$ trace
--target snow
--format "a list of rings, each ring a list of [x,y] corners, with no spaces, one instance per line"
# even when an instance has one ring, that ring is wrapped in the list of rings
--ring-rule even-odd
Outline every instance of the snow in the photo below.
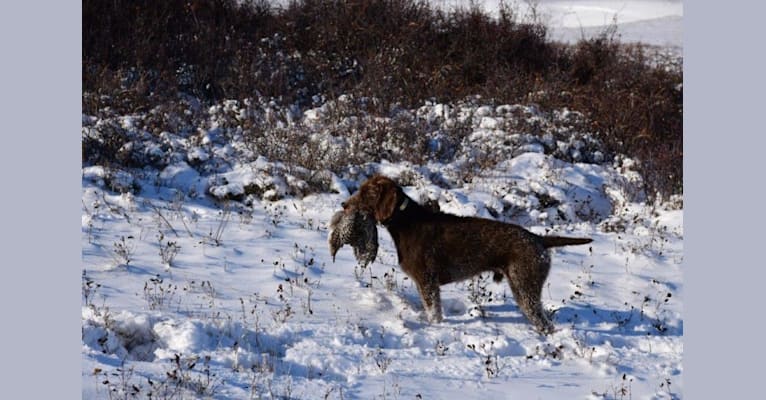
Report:
[[[200,187],[202,183],[198,172],[192,168],[184,161],[179,162],[168,166],[160,172],[159,176],[162,185],[166,187],[175,188],[184,192],[188,192],[194,188],[198,191],[203,191],[205,187]]]
[[[302,198],[286,195],[271,200],[252,198],[250,207],[234,202],[223,208],[213,197],[170,197],[202,180],[182,162],[158,172],[169,185],[121,195],[102,185],[103,168],[83,167],[83,368],[83,398],[100,398],[137,389],[142,396],[180,393],[182,398],[375,398],[507,398],[614,398],[623,393],[638,398],[677,398],[682,392],[683,281],[681,272],[683,211],[657,205],[631,202],[610,195],[602,186],[624,194],[625,179],[615,167],[565,162],[542,153],[524,153],[504,162],[463,187],[441,188],[420,177],[404,190],[416,199],[437,199],[443,211],[520,222],[536,232],[594,237],[593,245],[555,249],[553,267],[543,298],[554,319],[558,331],[545,338],[535,333],[518,309],[505,282],[497,285],[488,278],[447,285],[443,289],[445,322],[427,324],[415,287],[397,266],[396,253],[388,234],[380,228],[381,248],[377,259],[366,271],[358,270],[351,250],[343,247],[333,265],[327,249],[327,222],[349,193],[340,177],[333,178],[335,192],[314,194]],[[260,158],[251,165],[239,165],[223,175],[228,184],[212,187],[211,194],[226,187],[232,194],[255,179],[255,171],[273,170],[270,161]],[[426,176],[446,166],[414,166],[404,163],[380,163],[366,167],[389,175]],[[163,261],[159,250],[171,240],[181,249],[170,264]],[[541,207],[541,193],[561,204]],[[584,197],[591,197],[589,209],[577,208]],[[124,240],[129,262],[117,251]],[[512,204],[517,214],[504,213]],[[152,186],[136,177],[143,188]]]
[[[682,0],[539,0],[535,1],[504,1],[520,15],[529,19],[534,14],[549,27],[551,39],[567,42],[573,42],[585,37],[591,37],[602,32],[606,26],[616,24],[618,34],[622,42],[639,42],[659,46],[666,46],[679,49],[683,47],[682,35],[683,8]],[[430,0],[431,3],[448,9],[458,6],[465,6],[470,2],[463,0]],[[475,2],[485,9],[495,13],[499,8],[501,0],[479,0]]]

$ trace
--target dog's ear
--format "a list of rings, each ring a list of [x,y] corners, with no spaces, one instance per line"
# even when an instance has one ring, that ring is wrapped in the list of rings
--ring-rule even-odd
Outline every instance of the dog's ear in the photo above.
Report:
[[[374,208],[375,219],[379,222],[385,221],[391,218],[395,210],[398,198],[398,193],[400,189],[390,180],[386,180],[384,181],[378,181],[376,187],[378,194],[376,204]]]

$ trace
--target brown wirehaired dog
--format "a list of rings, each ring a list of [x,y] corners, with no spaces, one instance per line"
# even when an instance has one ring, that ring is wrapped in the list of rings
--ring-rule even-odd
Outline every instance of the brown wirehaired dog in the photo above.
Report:
[[[547,249],[551,247],[591,243],[592,239],[537,235],[519,226],[481,218],[455,216],[423,207],[407,196],[393,180],[381,175],[376,175],[363,183],[357,192],[342,204],[345,212],[364,212],[373,215],[376,221],[386,227],[395,244],[400,265],[404,272],[412,278],[417,285],[428,319],[432,322],[442,321],[440,285],[467,279],[480,273],[490,271],[495,273],[495,281],[500,282],[504,276],[508,281],[516,302],[524,314],[540,333],[547,334],[553,331],[553,325],[542,308],[541,293],[550,268],[550,257]]]

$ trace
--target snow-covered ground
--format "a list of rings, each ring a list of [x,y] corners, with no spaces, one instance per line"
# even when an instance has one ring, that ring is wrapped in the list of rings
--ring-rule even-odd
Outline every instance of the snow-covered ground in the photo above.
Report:
[[[351,166],[336,174],[326,172],[327,190],[312,191],[298,168],[259,157],[237,137],[237,129],[216,124],[218,112],[248,115],[235,101],[210,110],[211,124],[196,131],[149,135],[141,132],[138,116],[119,117],[120,124],[135,135],[125,149],[162,162],[158,168],[118,169],[97,165],[82,166],[82,398],[286,398],[304,399],[583,398],[633,399],[683,397],[683,212],[678,201],[647,205],[637,186],[641,179],[632,169],[633,161],[620,156],[608,162],[588,134],[518,135],[503,130],[521,118],[547,129],[546,121],[578,117],[568,110],[545,116],[532,107],[516,105],[428,105],[411,112],[442,126],[469,121],[471,131],[449,161],[420,164],[382,162]],[[521,314],[506,283],[494,284],[489,274],[442,288],[445,321],[428,325],[414,285],[400,270],[390,235],[381,227],[378,259],[365,270],[357,269],[351,248],[343,247],[333,264],[327,245],[327,223],[342,201],[374,172],[396,177],[415,200],[437,200],[443,211],[519,223],[538,233],[593,237],[593,244],[553,250],[553,267],[542,297],[558,329],[551,336],[539,336]],[[351,151],[359,144],[318,127],[311,138]],[[467,177],[465,163],[490,151],[504,159]],[[325,106],[292,117],[304,127],[322,123]],[[84,137],[104,121],[83,115]],[[442,146],[438,133],[431,140],[431,146]]]

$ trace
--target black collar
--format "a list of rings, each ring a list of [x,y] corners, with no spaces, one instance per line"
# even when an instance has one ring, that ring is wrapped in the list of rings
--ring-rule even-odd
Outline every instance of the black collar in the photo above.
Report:
[[[399,210],[399,211],[403,211],[408,207],[410,200],[408,196],[404,195],[404,200],[395,208]],[[394,212],[389,218],[384,221],[379,222],[385,226],[389,225],[395,215],[396,211],[395,209]]]

